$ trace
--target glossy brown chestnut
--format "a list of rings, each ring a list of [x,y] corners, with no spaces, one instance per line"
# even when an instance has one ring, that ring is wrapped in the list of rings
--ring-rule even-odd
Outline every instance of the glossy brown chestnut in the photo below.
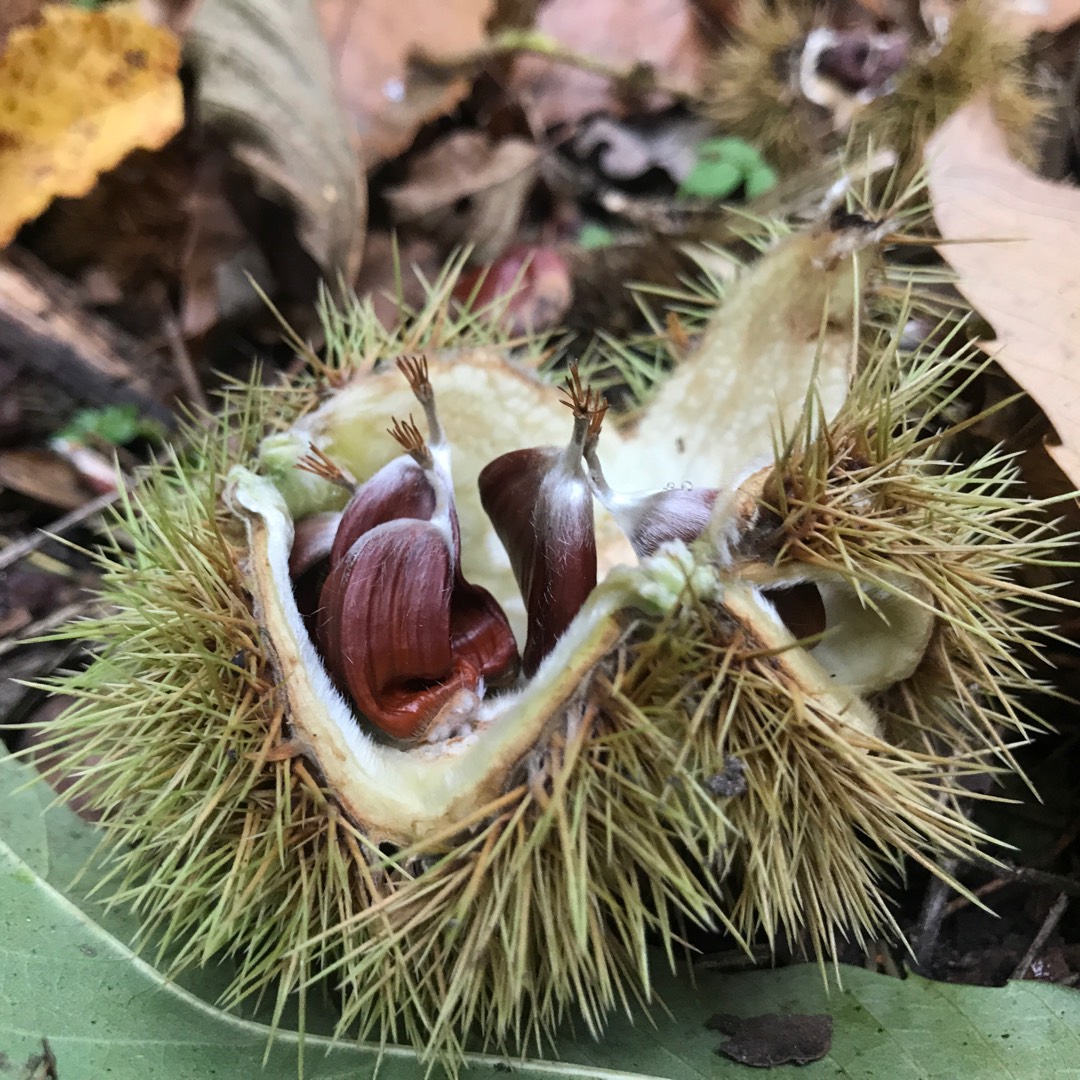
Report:
[[[412,420],[394,424],[391,433],[406,451],[359,487],[344,512],[330,555],[330,569],[321,594],[314,633],[330,673],[371,725],[397,739],[419,739],[444,709],[462,694],[482,696],[486,686],[512,681],[518,666],[517,647],[504,613],[489,592],[466,581],[461,570],[456,512],[445,464],[438,463]]]
[[[593,500],[582,462],[582,451],[590,426],[606,407],[599,396],[582,387],[575,368],[571,374],[567,403],[573,413],[573,434],[566,448],[543,447],[513,451],[494,460],[483,469],[479,478],[481,502],[507,552],[526,606],[528,630],[522,665],[525,676],[531,676],[570,624],[597,583],[597,568]]]
[[[331,551],[341,522],[342,513],[332,512],[316,513],[296,523],[289,561],[289,570],[298,609],[311,636],[315,634],[315,616],[319,606],[322,587],[329,572]]]

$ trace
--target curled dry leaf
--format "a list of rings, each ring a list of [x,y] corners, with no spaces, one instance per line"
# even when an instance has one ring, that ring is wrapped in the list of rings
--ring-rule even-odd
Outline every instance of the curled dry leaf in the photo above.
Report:
[[[605,178],[617,182],[638,179],[654,168],[662,170],[677,184],[682,182],[697,164],[697,145],[712,132],[709,122],[696,117],[678,119],[662,114],[621,122],[614,121],[607,116],[599,116],[586,123],[573,141],[572,147],[575,157],[586,159],[595,156],[598,169]]]
[[[38,216],[55,196],[81,196],[91,189],[99,174],[112,168],[134,148],[160,148],[183,124],[182,89],[178,78],[179,44],[170,32],[150,26],[132,6],[120,3],[96,12],[56,4],[42,8],[40,24],[23,26],[11,32],[0,60],[0,189],[5,194],[0,208],[0,247],[8,243],[22,224]]]
[[[938,228],[948,242],[940,251],[957,273],[959,290],[996,330],[996,340],[982,343],[1008,374],[1044,409],[1062,444],[1047,448],[1074,484],[1080,484],[1080,266],[1075,255],[1080,246],[1080,190],[1043,180],[1009,157],[1004,134],[986,100],[976,100],[959,110],[928,142],[926,157],[929,184]]]
[[[629,73],[638,65],[649,65],[669,84],[692,92],[699,84],[700,73],[707,54],[692,6],[685,0],[638,0],[633,4],[620,0],[592,0],[587,5],[578,0],[550,0],[537,16],[536,29],[554,38],[559,44],[579,54],[605,62]],[[622,115],[626,111],[619,97],[619,88],[606,76],[560,64],[540,56],[522,56],[514,64],[510,91],[526,100],[535,123],[543,127],[575,122],[595,112]],[[651,104],[658,106],[669,103],[660,93]]]
[[[462,78],[415,77],[408,69],[410,55],[421,52],[436,57],[457,55],[478,47],[485,39],[485,26],[493,11],[493,0],[444,0],[438,4],[425,0],[318,0],[314,8],[332,59],[340,99],[363,141],[369,166],[407,149],[421,125],[451,110],[468,92],[469,82]]]
[[[397,222],[415,224],[446,246],[471,244],[475,260],[486,263],[500,256],[516,232],[526,198],[536,176],[539,152],[533,144],[517,138],[507,138],[494,145],[480,132],[460,130],[443,138],[412,161],[407,182],[385,192]]]
[[[328,280],[351,280],[359,266],[366,221],[366,191],[358,148],[349,121],[337,104],[330,59],[309,5],[288,0],[204,0],[194,19],[187,45],[196,70],[196,108],[201,121],[228,139],[234,156],[249,170],[267,196],[292,208],[296,212],[298,239]]]
[[[33,447],[0,450],[0,490],[11,489],[53,507],[69,511],[87,502],[87,490],[81,483],[75,467],[54,451]]]

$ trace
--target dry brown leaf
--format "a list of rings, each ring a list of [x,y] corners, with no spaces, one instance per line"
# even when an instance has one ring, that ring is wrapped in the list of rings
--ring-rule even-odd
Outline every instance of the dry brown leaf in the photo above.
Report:
[[[434,57],[453,56],[475,49],[484,41],[486,24],[493,12],[494,0],[323,0],[317,0],[316,12],[335,67],[340,99],[351,115],[365,148],[369,167],[408,148],[421,125],[451,110],[466,94],[470,85],[466,79],[410,79],[407,62],[412,53],[425,53]]]
[[[112,168],[135,147],[160,148],[183,124],[182,89],[178,78],[179,44],[170,32],[150,26],[130,4],[119,4],[94,12],[59,4],[43,7],[41,25],[23,26],[11,32],[0,65],[0,248],[10,242],[20,225],[38,216],[55,196],[82,196],[93,186],[99,174]]]
[[[90,193],[79,200],[61,200],[44,219],[35,239],[36,250],[54,268],[79,282],[87,302],[96,305],[125,304],[123,319],[128,328],[159,325],[165,297],[179,291],[178,313],[186,339],[207,331],[221,316],[217,298],[222,267],[250,242],[224,192],[225,152],[181,135],[159,151],[135,151],[96,184]]]
[[[639,179],[654,168],[661,170],[678,185],[691,173],[698,161],[698,144],[716,129],[710,122],[700,117],[673,118],[667,113],[659,117],[649,116],[619,122],[604,116],[598,116],[585,123],[570,145],[575,159],[586,162],[595,156],[596,166],[602,176],[617,183]]]
[[[231,155],[252,174],[261,195],[296,212],[298,239],[326,279],[351,281],[358,269],[366,226],[366,190],[359,148],[347,118],[337,104],[329,57],[310,6],[297,0],[201,0],[185,45],[196,71],[195,101],[199,120],[227,142]]]
[[[540,12],[535,27],[573,52],[605,62],[628,73],[638,64],[649,64],[666,84],[692,91],[700,85],[700,73],[707,54],[692,5],[685,0],[593,0],[551,0]],[[594,113],[624,114],[625,109],[618,95],[619,87],[604,76],[559,64],[538,56],[522,56],[514,63],[510,91],[526,101],[535,124],[547,128],[563,122],[572,123]],[[659,93],[651,104],[658,106],[668,103]]]
[[[0,451],[0,490],[10,489],[58,509],[70,510],[83,505],[88,499],[88,489],[82,482],[74,466],[55,451],[39,448],[17,448]]]
[[[941,246],[941,253],[957,272],[960,291],[996,330],[996,341],[982,343],[1007,373],[1040,405],[1055,428],[1062,444],[1048,449],[1074,484],[1080,484],[1080,259],[1080,190],[1043,180],[1008,156],[1005,136],[986,101],[976,100],[958,110],[927,144],[928,181],[937,224],[943,238],[954,242]]]
[[[447,247],[471,245],[476,262],[490,262],[500,256],[517,231],[528,193],[536,178],[539,150],[531,142],[511,137],[492,144],[481,132],[462,130],[448,135],[411,160],[406,182],[385,192],[397,222],[415,225]]]

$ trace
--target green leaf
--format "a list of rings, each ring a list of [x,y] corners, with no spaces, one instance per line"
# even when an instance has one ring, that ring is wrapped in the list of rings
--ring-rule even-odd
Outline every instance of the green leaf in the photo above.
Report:
[[[97,441],[116,446],[123,446],[138,437],[145,437],[160,441],[164,433],[160,424],[141,418],[135,405],[121,404],[100,408],[79,410],[72,416],[67,425],[57,433],[56,438],[83,443],[90,441]]]
[[[134,925],[128,916],[102,916],[100,904],[80,899],[87,882],[69,893],[70,876],[92,853],[98,833],[61,806],[44,811],[51,798],[43,785],[26,786],[33,775],[27,767],[0,755],[0,1049],[16,1066],[40,1050],[40,1037],[48,1037],[62,1077],[117,1080],[296,1080],[298,1035],[282,1030],[271,1045],[267,1027],[220,1011],[136,957],[116,934]],[[699,969],[694,984],[663,973],[658,957],[658,986],[671,1015],[656,1010],[655,1022],[615,1017],[602,1041],[568,1032],[558,1043],[552,1062],[522,1062],[475,1054],[464,1077],[503,1077],[510,1071],[520,1080],[557,1077],[662,1078],[666,1080],[736,1080],[752,1074],[714,1053],[724,1038],[703,1024],[716,1011],[753,1015],[768,1012],[828,1013],[835,1019],[832,1051],[821,1061],[804,1067],[784,1066],[769,1074],[775,1080],[957,1080],[1080,1079],[1080,994],[1065,988],[1025,981],[994,989],[938,984],[914,977],[900,981],[853,968],[840,968],[843,989],[827,989],[814,965],[730,975]],[[377,1051],[308,1035],[303,1067],[306,1080],[363,1080],[376,1074]],[[426,1072],[410,1050],[388,1048],[377,1073],[385,1080],[419,1080]]]
[[[587,222],[581,227],[578,237],[578,244],[585,249],[594,249],[608,247],[614,242],[614,234],[606,227],[596,222]]]
[[[704,161],[726,161],[744,168],[750,168],[762,161],[755,147],[740,138],[728,136],[705,139],[697,147],[698,159]]]
[[[764,194],[773,188],[778,182],[777,173],[766,164],[762,163],[748,172],[745,182],[745,192],[747,200],[752,200]]]
[[[724,198],[736,190],[743,181],[743,172],[736,164],[727,161],[705,162],[700,161],[684,179],[679,190],[682,195],[709,198]]]
[[[742,187],[748,200],[764,193],[776,184],[777,176],[763,159],[755,147],[741,139],[730,137],[704,139],[696,148],[697,162],[681,183],[679,192],[681,196],[723,199]]]

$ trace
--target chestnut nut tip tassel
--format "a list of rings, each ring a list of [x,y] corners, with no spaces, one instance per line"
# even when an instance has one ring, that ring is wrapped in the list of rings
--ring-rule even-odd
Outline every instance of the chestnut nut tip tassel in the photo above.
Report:
[[[403,422],[395,418],[391,418],[391,427],[386,430],[426,473],[433,467],[433,456],[411,414],[407,421]]]
[[[437,413],[433,388],[429,378],[427,358],[423,356],[407,356],[398,358],[396,365],[408,381],[414,395],[423,408],[429,431],[429,444],[438,447],[445,446],[446,440]]]
[[[296,463],[296,468],[316,476],[348,491],[354,494],[357,487],[356,481],[350,476],[322,450],[312,445],[306,455]]]

